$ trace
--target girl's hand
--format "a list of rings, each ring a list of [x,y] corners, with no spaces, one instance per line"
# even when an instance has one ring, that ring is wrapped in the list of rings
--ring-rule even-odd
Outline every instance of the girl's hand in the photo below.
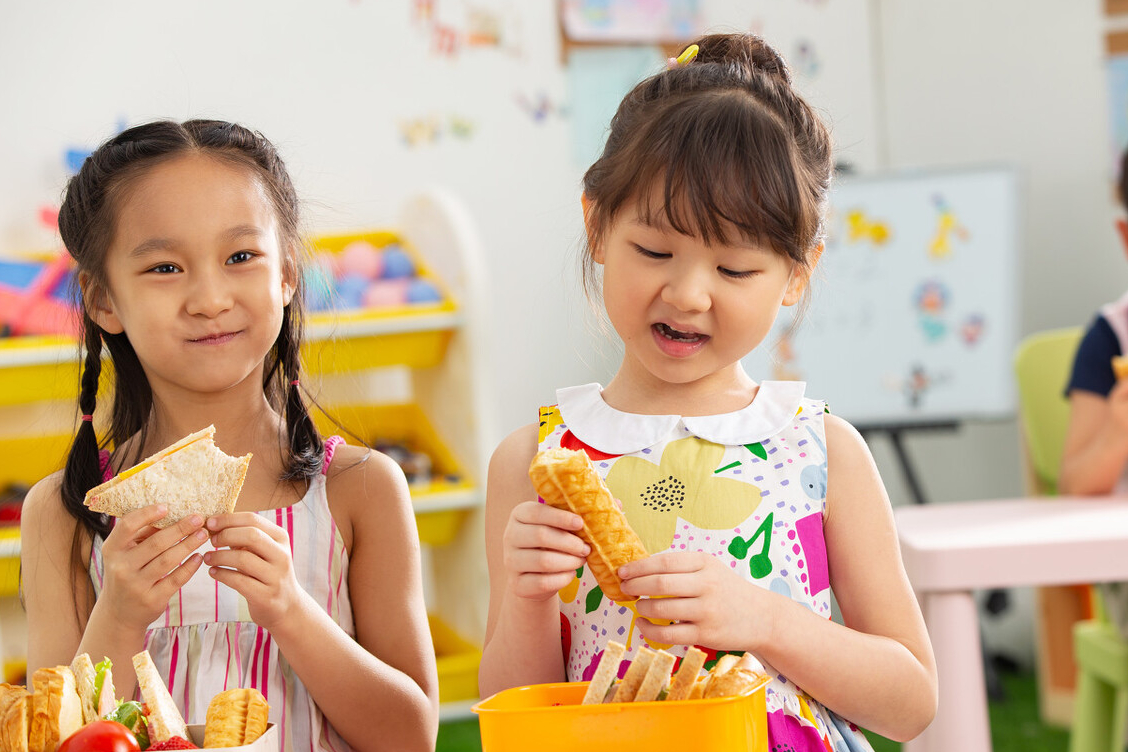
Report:
[[[619,569],[624,593],[641,597],[636,604],[638,614],[644,618],[636,622],[641,634],[652,643],[665,644],[702,645],[725,650],[755,650],[770,639],[773,594],[746,581],[718,558],[699,552],[668,552],[631,562]]]
[[[575,576],[575,571],[584,564],[591,547],[575,534],[584,525],[579,515],[535,501],[526,501],[514,507],[503,534],[503,562],[507,572],[510,590],[518,597],[542,601],[555,596],[559,590],[569,584]]]
[[[189,581],[203,561],[202,556],[193,552],[209,538],[200,515],[193,515],[163,529],[152,526],[168,513],[165,505],[149,505],[119,518],[103,544],[104,574],[103,590],[98,602],[108,609],[114,620],[126,630],[143,630],[163,612],[173,594]]]
[[[270,630],[298,605],[304,593],[295,577],[288,535],[282,528],[254,512],[236,512],[212,517],[207,520],[207,527],[211,532],[212,543],[218,549],[204,554],[204,563],[210,567],[209,574],[214,579],[234,589],[246,599],[250,616],[255,623]]]

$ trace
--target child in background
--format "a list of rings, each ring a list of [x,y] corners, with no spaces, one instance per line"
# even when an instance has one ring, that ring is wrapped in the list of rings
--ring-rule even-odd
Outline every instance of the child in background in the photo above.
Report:
[[[766,337],[781,306],[800,303],[822,247],[823,217],[832,168],[829,132],[793,87],[783,60],[758,37],[739,34],[702,37],[697,56],[639,83],[623,100],[612,122],[603,155],[585,174],[583,205],[588,241],[585,281],[602,267],[602,303],[626,350],[619,369],[606,388],[593,384],[558,390],[558,405],[541,409],[540,420],[506,437],[490,463],[486,519],[491,598],[479,687],[483,696],[514,685],[590,678],[608,640],[626,643],[628,662],[641,646],[668,647],[679,657],[695,644],[711,654],[752,652],[773,677],[767,689],[769,750],[869,750],[859,725],[899,741],[916,736],[933,718],[937,700],[935,665],[923,620],[901,563],[889,501],[865,443],[854,429],[805,394],[803,382],[754,382],[739,361]],[[580,517],[538,502],[527,473],[534,452],[557,445],[586,450],[652,556],[620,568],[624,592],[640,600],[619,605],[604,598],[584,564],[588,547],[576,534]],[[834,588],[845,624],[831,621],[830,588]]]
[[[423,599],[419,546],[407,485],[397,465],[383,455],[317,434],[300,389],[302,247],[296,194],[275,148],[259,134],[227,122],[195,120],[182,123],[160,121],[128,129],[97,148],[70,183],[58,218],[62,240],[78,264],[86,351],[79,402],[82,419],[63,470],[36,484],[25,501],[22,532],[22,590],[29,622],[28,669],[69,663],[81,651],[129,668],[132,655],[148,648],[188,723],[203,723],[210,698],[228,687],[256,687],[266,696],[285,750],[433,750],[437,728],[437,677]],[[168,511],[156,504],[114,520],[86,509],[85,491],[208,423],[216,425],[215,443],[230,455],[254,454],[235,511],[209,518],[189,517],[160,531],[152,525]],[[113,396],[101,442],[94,429],[103,347],[113,365]],[[129,698],[135,685],[131,670],[114,673],[119,690]]]
[[[1086,331],[1076,353],[1066,392],[1070,406],[1070,416],[1063,451],[1058,490],[1062,495],[1103,495],[1128,492],[1128,378],[1128,374],[1115,372],[1113,360],[1128,355],[1128,292],[1118,300],[1102,307]],[[1100,583],[1098,588],[1110,617],[1128,640],[1128,583]],[[1128,150],[1121,157],[1118,191],[1120,203],[1128,209]],[[1117,231],[1128,249],[1128,223],[1122,218],[1117,220]]]

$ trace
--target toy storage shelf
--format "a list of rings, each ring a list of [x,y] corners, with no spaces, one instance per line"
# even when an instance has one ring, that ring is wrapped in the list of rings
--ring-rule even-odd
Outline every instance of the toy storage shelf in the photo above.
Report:
[[[323,434],[342,433],[334,421],[344,427],[347,440],[396,442],[431,457],[432,475],[410,484],[420,541],[430,556],[434,582],[425,582],[438,667],[440,700],[448,708],[463,707],[477,697],[477,673],[484,622],[476,595],[482,580],[478,568],[480,533],[466,522],[483,506],[486,457],[494,439],[485,428],[489,421],[480,338],[484,302],[484,270],[474,226],[462,204],[444,192],[429,191],[406,202],[396,231],[380,230],[319,237],[312,242],[317,250],[333,253],[360,239],[379,247],[397,242],[413,259],[418,277],[427,279],[442,293],[440,301],[308,315],[302,356],[308,376],[303,383],[327,409],[328,417],[313,412]],[[72,338],[36,336],[0,339],[0,485],[31,484],[61,467],[77,420],[74,402],[79,383],[78,345]],[[390,400],[375,390],[340,399],[333,395],[333,383],[387,370],[406,373],[409,394]],[[0,597],[17,593],[20,540],[16,528],[0,528]],[[113,381],[103,368],[104,387]]]

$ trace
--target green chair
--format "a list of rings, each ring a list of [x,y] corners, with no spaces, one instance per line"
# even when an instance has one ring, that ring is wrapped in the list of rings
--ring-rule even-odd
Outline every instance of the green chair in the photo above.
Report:
[[[1053,632],[1071,623],[1073,661],[1076,665],[1076,689],[1073,696],[1070,752],[1123,752],[1128,718],[1128,645],[1105,617],[1098,598],[1092,598],[1094,618],[1075,619],[1077,608],[1062,609],[1060,603],[1076,603],[1076,588],[1042,588],[1050,597],[1039,597],[1044,605],[1053,601],[1055,607],[1043,610],[1039,649],[1039,679],[1043,716],[1047,715],[1046,695],[1053,695],[1054,688],[1042,668],[1062,660],[1046,653],[1053,648]],[[1069,415],[1069,404],[1063,393],[1082,332],[1077,327],[1037,333],[1023,340],[1015,355],[1015,367],[1019,396],[1019,410],[1028,468],[1030,490],[1036,494],[1055,494]],[[1062,600],[1062,594],[1072,590],[1074,595]]]

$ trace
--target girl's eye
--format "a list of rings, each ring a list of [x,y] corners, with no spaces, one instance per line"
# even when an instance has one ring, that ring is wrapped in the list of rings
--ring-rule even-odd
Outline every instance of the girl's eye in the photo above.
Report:
[[[174,265],[170,263],[163,263],[151,267],[149,271],[159,274],[172,274],[177,272],[178,268]]]
[[[757,272],[752,270],[746,271],[738,271],[732,270],[722,267],[718,267],[718,271],[724,276],[735,279],[742,279],[749,278],[755,275]]]
[[[253,258],[252,252],[244,250],[235,253],[228,259],[227,264],[238,264],[247,262]]]
[[[670,258],[672,254],[666,253],[662,253],[656,252],[635,244],[636,251],[645,258],[656,259],[663,259]]]

